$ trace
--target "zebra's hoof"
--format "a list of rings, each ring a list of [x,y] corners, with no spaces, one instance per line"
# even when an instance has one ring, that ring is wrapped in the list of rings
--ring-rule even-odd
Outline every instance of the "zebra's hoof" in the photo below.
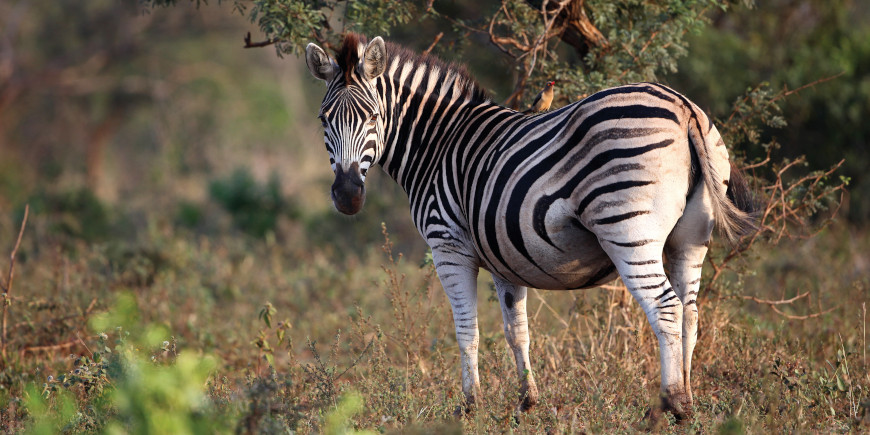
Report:
[[[520,389],[520,400],[517,409],[520,412],[525,412],[531,409],[537,404],[539,395],[537,387],[533,379],[526,379]]]
[[[693,405],[691,395],[684,393],[673,393],[669,394],[663,395],[662,400],[662,410],[670,413],[675,417],[677,421],[682,421],[691,418],[693,411]]]
[[[537,404],[538,398],[537,391],[532,392],[530,391],[523,395],[518,406],[518,410],[521,412],[526,412],[533,408]]]
[[[466,397],[465,401],[454,409],[453,418],[460,419],[465,416],[473,413],[475,402],[474,396]]]
[[[460,405],[455,407],[453,414],[453,418],[459,420],[463,418],[464,416],[473,414],[473,410],[472,407],[464,405]]]

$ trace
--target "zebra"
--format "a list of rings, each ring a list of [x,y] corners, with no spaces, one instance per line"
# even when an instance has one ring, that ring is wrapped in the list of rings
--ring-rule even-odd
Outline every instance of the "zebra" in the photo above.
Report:
[[[506,341],[514,355],[520,382],[518,410],[525,411],[536,404],[539,394],[529,355],[530,342],[527,315],[527,288],[565,290],[595,287],[619,276],[645,313],[660,345],[662,407],[681,417],[690,412],[693,400],[690,381],[691,359],[698,335],[698,297],[702,266],[715,224],[733,242],[754,225],[749,190],[730,163],[727,149],[711,120],[684,96],[661,84],[644,83],[613,87],[551,112],[529,116],[494,103],[463,67],[411,51],[399,45],[349,32],[332,58],[316,44],[307,44],[305,58],[310,73],[328,86],[318,116],[324,128],[324,140],[335,177],[330,196],[337,211],[352,216],[364,207],[366,172],[377,164],[407,192],[413,223],[432,251],[435,268],[451,306],[460,354],[462,391],[468,411],[481,396],[478,364],[477,276],[481,267],[491,272],[502,311]]]

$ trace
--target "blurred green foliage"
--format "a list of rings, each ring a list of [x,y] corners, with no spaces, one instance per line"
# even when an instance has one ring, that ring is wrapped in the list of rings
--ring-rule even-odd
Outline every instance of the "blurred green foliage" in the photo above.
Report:
[[[351,418],[363,410],[363,401],[359,394],[353,392],[349,392],[344,395],[335,409],[326,416],[326,423],[324,429],[324,433],[331,434],[347,434],[372,435],[378,433],[370,430],[358,431],[348,427],[348,423]]]
[[[50,230],[58,234],[75,238],[90,242],[107,239],[112,234],[113,226],[112,217],[106,205],[95,196],[94,192],[86,188],[79,188],[74,190],[40,191],[31,196],[27,201],[30,205],[32,213],[46,215],[51,217]],[[23,207],[16,215],[23,216]]]
[[[687,38],[692,53],[679,61],[679,72],[667,76],[667,80],[693,98],[702,107],[719,116],[722,124],[729,121],[731,103],[759,82],[768,82],[771,89],[796,89],[821,79],[836,77],[783,100],[782,117],[788,127],[764,131],[764,137],[775,136],[783,146],[777,155],[792,158],[806,154],[811,167],[827,167],[845,158],[842,174],[852,179],[848,216],[854,223],[866,223],[870,218],[870,181],[866,169],[870,164],[870,123],[866,122],[870,109],[870,5],[866,2],[850,0],[769,0],[755,3],[753,7],[738,6],[712,15],[712,26]],[[737,147],[758,155],[762,150]]]
[[[233,172],[229,177],[212,181],[209,188],[211,198],[222,206],[232,217],[235,225],[240,229],[245,232],[258,237],[264,237],[269,231],[274,231],[278,220],[282,215],[294,219],[298,214],[295,204],[283,195],[279,178],[274,172],[266,184],[260,184],[253,177],[249,170],[241,168]]]
[[[469,4],[446,2],[363,0],[255,0],[250,2],[233,1],[234,9],[254,22],[265,37],[262,42],[273,42],[278,54],[301,54],[309,41],[337,49],[344,31],[363,32],[371,36],[396,34],[403,36],[404,43],[422,49],[432,42],[437,32],[450,32],[435,52],[451,58],[471,61],[487,55],[494,47],[480,46],[491,20],[496,31],[530,42],[544,29],[540,12],[533,1],[509,0],[502,2],[491,0]],[[558,46],[529,68],[529,82],[536,83],[557,79],[563,104],[606,87],[629,82],[655,80],[662,72],[676,71],[676,59],[687,54],[686,33],[700,31],[707,23],[704,13],[713,8],[723,8],[730,3],[725,0],[672,0],[654,3],[636,0],[593,1],[586,5],[594,23],[608,40],[608,44],[580,55],[573,50]],[[517,54],[509,54],[520,59],[506,62],[509,66],[505,71],[513,75],[522,72],[517,63],[528,62]],[[454,58],[456,45],[476,45],[464,58]],[[164,6],[177,4],[177,0],[142,0],[145,5]],[[514,80],[502,71],[501,82]],[[481,64],[486,70],[492,67],[490,62]],[[534,88],[527,97],[528,102],[535,95]]]
[[[49,435],[75,430],[76,404],[70,392],[63,391],[54,395],[53,400],[47,400],[36,386],[31,384],[25,391],[24,404],[32,418],[32,422],[27,432],[40,435]]]
[[[189,201],[182,201],[179,202],[176,214],[176,222],[180,225],[186,227],[193,228],[201,224],[204,218],[202,208],[198,205]]]
[[[557,52],[561,55],[547,62],[535,76],[535,83],[551,78],[556,79],[563,104],[574,101],[605,88],[627,83],[661,80],[664,74],[677,71],[677,60],[689,54],[688,35],[699,33],[708,27],[707,11],[726,7],[728,1],[718,0],[673,0],[654,2],[632,0],[608,1],[591,0],[587,3],[593,21],[609,42],[607,46],[592,50],[581,59],[572,59],[574,53]]]
[[[165,327],[152,324],[142,325],[136,300],[131,294],[120,293],[113,307],[106,312],[91,319],[91,328],[98,336],[96,347],[89,356],[81,356],[75,360],[73,369],[56,377],[50,375],[41,392],[30,386],[25,404],[33,420],[28,432],[43,434],[63,432],[93,431],[111,433],[150,434],[154,433],[207,434],[227,431],[226,416],[215,413],[206,394],[206,384],[216,367],[216,361],[212,356],[198,354],[194,351],[179,353],[174,340],[170,341]],[[77,394],[80,398],[78,406],[72,397]]]

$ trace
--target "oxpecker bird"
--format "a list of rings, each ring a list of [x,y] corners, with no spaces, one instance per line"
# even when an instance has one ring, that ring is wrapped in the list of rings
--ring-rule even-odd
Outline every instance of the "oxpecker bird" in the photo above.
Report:
[[[544,89],[537,94],[530,108],[522,113],[543,112],[549,110],[551,104],[554,96],[554,89],[555,81],[548,81],[546,84]]]

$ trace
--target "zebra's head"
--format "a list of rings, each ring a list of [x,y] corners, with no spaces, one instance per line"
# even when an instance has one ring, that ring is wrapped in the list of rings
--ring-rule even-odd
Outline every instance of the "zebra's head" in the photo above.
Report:
[[[386,48],[383,40],[379,36],[367,44],[360,35],[350,34],[345,39],[336,59],[331,58],[318,46],[312,43],[306,47],[306,61],[311,75],[327,83],[327,92],[322,102],[319,117],[323,125],[325,142],[335,176],[335,180],[331,188],[331,196],[336,209],[345,214],[352,215],[360,211],[365,201],[365,190],[364,181],[368,170],[380,157],[383,151],[384,127],[380,101],[377,97],[375,81],[386,69]]]

